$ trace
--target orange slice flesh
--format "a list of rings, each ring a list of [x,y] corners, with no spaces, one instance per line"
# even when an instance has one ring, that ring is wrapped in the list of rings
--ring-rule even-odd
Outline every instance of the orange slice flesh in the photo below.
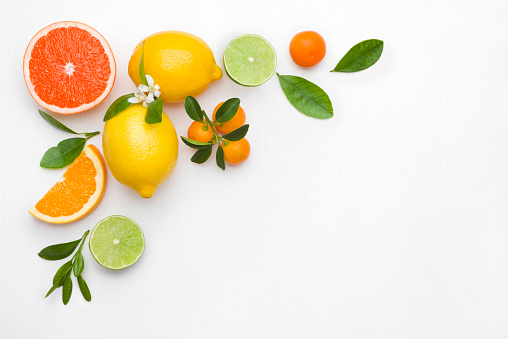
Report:
[[[100,152],[95,145],[88,145],[81,154],[69,167],[61,178],[29,212],[38,219],[51,223],[59,224],[72,222],[81,219],[93,211],[99,204],[103,197],[106,185],[106,165]]]
[[[112,89],[116,76],[116,64],[112,51],[104,37],[93,28],[78,22],[64,21],[52,24],[39,31],[31,40],[25,52],[23,63],[23,71],[26,85],[31,95],[38,104],[50,111],[62,114],[74,114],[90,109],[103,101]]]

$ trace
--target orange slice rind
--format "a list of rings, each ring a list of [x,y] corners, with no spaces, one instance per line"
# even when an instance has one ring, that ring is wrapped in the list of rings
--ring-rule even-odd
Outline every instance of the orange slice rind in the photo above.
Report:
[[[29,212],[35,217],[43,221],[51,223],[60,224],[72,222],[80,219],[91,213],[99,204],[103,197],[107,181],[106,164],[99,150],[93,145],[88,145],[81,154],[69,167],[60,179]]]

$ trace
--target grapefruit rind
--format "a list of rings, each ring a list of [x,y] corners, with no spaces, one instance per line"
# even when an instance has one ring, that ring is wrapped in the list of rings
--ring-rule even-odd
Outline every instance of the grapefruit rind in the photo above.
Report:
[[[102,199],[104,194],[107,180],[106,165],[104,160],[99,150],[93,145],[88,145],[84,151],[87,157],[91,159],[97,172],[95,177],[96,189],[93,195],[89,199],[87,203],[77,212],[68,216],[52,217],[44,214],[37,210],[35,206],[29,210],[29,213],[41,220],[49,223],[60,224],[69,223],[83,218],[89,214],[98,206]]]
[[[33,36],[25,51],[23,62],[23,71],[25,82],[29,92],[33,98],[39,105],[48,110],[55,113],[68,115],[82,112],[92,108],[101,103],[109,94],[114,84],[116,77],[116,62],[111,49],[105,38],[97,31],[93,28],[83,23],[72,21],[62,21],[48,25]],[[103,93],[93,101],[74,108],[61,107],[53,105],[47,103],[38,96],[30,79],[30,68],[29,63],[35,45],[40,38],[46,35],[52,30],[58,28],[65,28],[68,27],[76,27],[85,30],[100,41],[108,58],[111,71],[106,87]]]

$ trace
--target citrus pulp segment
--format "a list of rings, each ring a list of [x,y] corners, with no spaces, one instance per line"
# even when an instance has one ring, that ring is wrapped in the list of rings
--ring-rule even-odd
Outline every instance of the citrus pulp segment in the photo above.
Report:
[[[106,165],[100,151],[93,145],[88,145],[81,154],[69,167],[60,179],[28,213],[43,221],[51,223],[60,224],[72,222],[81,219],[93,211],[98,205],[102,199],[105,190],[107,178],[106,171]]]
[[[252,34],[247,34],[234,38],[228,45],[224,53],[224,65],[226,72],[231,79],[237,83],[244,86],[259,86],[271,78],[275,72],[277,61],[276,52],[270,43],[261,36]]]
[[[145,244],[143,232],[137,223],[125,216],[114,215],[101,220],[94,228],[91,233],[89,243],[90,251],[98,263],[104,267],[117,270],[125,268],[135,263],[143,253]]]
[[[38,104],[53,112],[63,114],[73,114],[85,111],[97,105],[104,100],[113,87],[116,75],[116,64],[112,51],[107,42],[101,34],[91,27],[82,23],[70,21],[63,21],[49,25],[38,32],[31,40],[25,52],[23,63],[23,72],[26,85],[31,95]]]

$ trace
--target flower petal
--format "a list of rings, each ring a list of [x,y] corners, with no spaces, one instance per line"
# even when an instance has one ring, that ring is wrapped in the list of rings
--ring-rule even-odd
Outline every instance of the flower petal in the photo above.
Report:
[[[138,86],[138,90],[143,93],[151,91],[150,90],[150,88],[143,84],[141,84]]]
[[[158,98],[159,96],[160,98],[161,92],[159,90],[155,90],[154,92],[153,90],[153,95]]]
[[[145,100],[147,96],[143,93],[134,93],[135,97],[139,99],[141,101]]]
[[[150,75],[146,74],[145,75],[146,79],[149,87],[152,87],[154,85],[154,81],[152,77]]]
[[[135,97],[130,97],[128,100],[129,103],[133,103],[133,104],[141,102],[142,100],[141,101],[138,97],[134,96]]]

